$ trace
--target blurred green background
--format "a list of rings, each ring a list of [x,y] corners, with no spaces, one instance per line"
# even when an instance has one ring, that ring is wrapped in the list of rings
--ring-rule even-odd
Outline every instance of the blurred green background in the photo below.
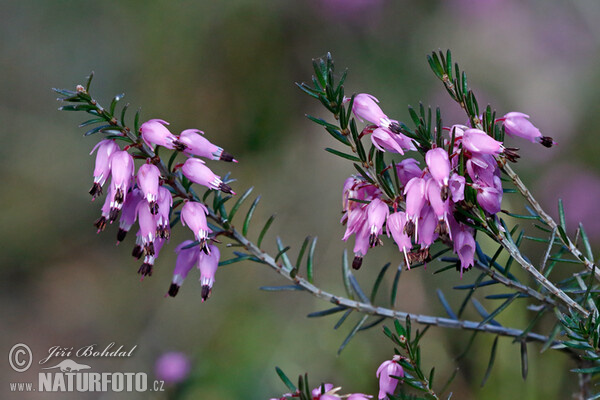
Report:
[[[5,360],[13,343],[28,343],[38,360],[53,345],[78,348],[88,344],[139,346],[130,360],[94,359],[94,371],[147,371],[152,378],[154,359],[167,350],[183,351],[192,357],[194,368],[182,399],[263,399],[280,395],[286,390],[273,369],[279,365],[291,378],[308,371],[313,387],[325,380],[344,386],[344,392],[377,393],[376,367],[394,353],[379,327],[359,334],[338,357],[335,352],[353,325],[354,319],[334,332],[335,317],[306,319],[306,314],[329,306],[299,292],[259,292],[259,286],[287,284],[265,267],[247,263],[220,268],[211,300],[201,305],[200,287],[193,272],[176,298],[164,298],[172,273],[175,244],[192,236],[179,225],[157,262],[154,275],[140,283],[138,263],[130,257],[133,235],[116,248],[114,225],[98,236],[92,223],[99,215],[102,199],[90,204],[89,190],[94,159],[88,155],[99,137],[84,138],[78,126],[84,114],[58,112],[52,87],[73,88],[95,70],[92,93],[106,105],[115,94],[124,92],[132,110],[143,106],[142,119],[161,118],[170,121],[173,132],[196,127],[240,160],[240,164],[209,163],[218,174],[233,173],[238,194],[251,186],[264,196],[255,216],[254,238],[269,214],[279,214],[264,246],[272,251],[276,233],[293,246],[293,257],[305,235],[318,235],[316,281],[326,290],[343,293],[339,278],[341,252],[352,245],[340,241],[344,228],[339,225],[342,181],[354,171],[350,164],[322,150],[335,145],[327,134],[303,115],[329,117],[319,105],[295,87],[294,82],[311,80],[311,59],[332,52],[339,70],[349,67],[346,92],[368,92],[378,97],[386,114],[401,120],[408,119],[407,104],[441,105],[447,125],[466,121],[430,72],[425,57],[431,50],[451,48],[483,105],[490,103],[502,114],[517,110],[527,113],[543,133],[560,142],[552,149],[513,140],[510,144],[521,148],[522,161],[515,167],[553,213],[558,196],[565,199],[571,234],[581,219],[596,244],[600,239],[600,171],[597,117],[600,105],[599,3],[592,0],[573,1],[459,0],[407,2],[386,0],[216,1],[3,1],[0,15],[0,112],[2,144],[0,148],[1,200],[0,352]],[[566,358],[531,345],[529,379],[521,380],[518,346],[501,338],[494,372],[485,387],[480,388],[493,337],[479,335],[471,352],[458,365],[460,369],[451,389],[457,399],[563,399],[576,389],[576,376],[566,371],[573,367]],[[451,303],[458,306],[461,298],[450,287],[473,281],[474,272],[461,279],[455,272],[434,275],[435,267],[403,273],[398,303],[402,310],[443,316],[434,288],[442,287]],[[424,365],[436,367],[439,385],[451,375],[471,333],[431,328],[424,342]],[[1,398],[135,398],[131,395],[8,393],[8,382],[37,380],[38,365],[22,375],[13,372],[4,360],[0,376]],[[402,258],[390,243],[371,252],[356,277],[368,288],[387,259],[399,266]],[[533,314],[516,308],[499,320],[522,330]],[[514,194],[503,207],[521,207]],[[529,258],[539,260],[539,247],[530,247]],[[383,286],[388,290],[393,276],[390,272]],[[165,398],[144,392],[139,398]]]

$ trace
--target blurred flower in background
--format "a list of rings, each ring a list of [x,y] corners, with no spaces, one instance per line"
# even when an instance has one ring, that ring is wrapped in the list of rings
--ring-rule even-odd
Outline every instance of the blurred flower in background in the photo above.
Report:
[[[158,358],[155,364],[155,375],[157,379],[162,380],[169,385],[180,383],[187,379],[191,368],[191,363],[188,357],[183,352],[166,352]]]

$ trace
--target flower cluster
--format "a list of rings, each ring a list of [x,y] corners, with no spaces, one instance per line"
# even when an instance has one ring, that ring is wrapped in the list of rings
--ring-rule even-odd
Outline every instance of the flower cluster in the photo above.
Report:
[[[500,211],[503,191],[497,157],[501,155],[507,160],[514,161],[519,157],[514,148],[508,148],[481,129],[460,125],[445,128],[450,134],[448,138],[444,138],[441,147],[432,146],[425,149],[403,133],[398,122],[387,117],[380,108],[376,98],[368,94],[359,94],[354,97],[352,111],[359,120],[371,123],[362,131],[362,135],[370,134],[373,145],[380,150],[404,155],[406,151],[415,151],[420,148],[424,154],[425,164],[421,169],[420,162],[413,158],[406,158],[390,167],[396,169],[401,196],[389,199],[373,179],[368,181],[363,175],[353,175],[345,181],[343,191],[343,216],[341,222],[347,226],[343,241],[355,234],[353,269],[360,268],[363,258],[369,249],[381,243],[379,237],[384,231],[391,236],[404,256],[407,267],[416,262],[426,262],[429,258],[429,247],[438,239],[450,246],[459,257],[461,272],[473,266],[476,245],[471,221],[458,213],[459,209],[479,208],[492,217]],[[527,119],[525,114],[512,112],[497,121],[502,121],[506,132],[510,135],[522,137],[547,146],[554,144],[553,139],[543,136]]]
[[[117,244],[123,240],[136,222],[139,228],[136,234],[136,244],[131,255],[138,259],[143,258],[143,263],[138,271],[143,277],[151,275],[155,261],[165,242],[170,241],[171,219],[173,212],[173,197],[180,195],[166,185],[166,177],[161,175],[158,158],[146,158],[144,163],[136,170],[133,156],[127,150],[141,146],[142,142],[121,149],[114,139],[104,139],[91,150],[96,153],[93,185],[90,192],[94,199],[103,193],[103,187],[110,177],[110,182],[100,218],[94,223],[100,233],[107,225],[119,219],[119,230],[117,236]],[[141,139],[149,147],[159,146],[183,152],[189,157],[179,166],[183,175],[192,182],[229,194],[235,194],[232,189],[207,167],[204,161],[193,156],[198,156],[210,159],[237,162],[232,156],[203,137],[203,132],[195,129],[184,130],[179,136],[173,135],[166,126],[168,122],[153,118],[140,126]],[[187,239],[175,249],[178,255],[173,278],[168,294],[175,296],[190,270],[195,266],[200,270],[203,302],[210,296],[220,256],[218,248],[211,243],[210,230],[207,221],[208,210],[205,205],[185,197],[179,216],[182,223],[193,232],[196,242]]]

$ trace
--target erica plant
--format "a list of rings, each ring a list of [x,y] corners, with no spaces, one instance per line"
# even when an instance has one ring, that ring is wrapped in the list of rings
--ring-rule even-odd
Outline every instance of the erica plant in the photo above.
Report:
[[[315,74],[311,84],[299,83],[299,88],[322,104],[331,117],[309,119],[324,128],[340,147],[324,149],[349,162],[349,178],[339,184],[342,201],[342,223],[347,228],[341,240],[353,239],[353,260],[343,251],[341,266],[345,295],[329,293],[314,281],[316,238],[308,237],[299,247],[294,263],[290,258],[291,248],[278,238],[276,255],[262,250],[262,242],[275,217],[268,218],[256,239],[247,236],[260,197],[255,198],[243,219],[236,218],[241,207],[251,195],[252,187],[236,197],[229,176],[215,176],[206,160],[238,162],[197,129],[187,129],[175,136],[164,119],[152,119],[140,124],[140,112],[136,113],[131,129],[125,122],[127,105],[116,115],[119,95],[105,109],[90,95],[90,80],[75,90],[57,90],[65,110],[86,112],[94,117],[79,126],[92,127],[84,135],[104,136],[94,149],[96,153],[92,199],[106,194],[100,217],[95,223],[99,232],[119,219],[118,242],[137,224],[134,257],[144,260],[138,271],[143,277],[150,276],[160,251],[173,239],[177,258],[168,295],[175,296],[194,265],[200,269],[202,302],[210,296],[218,265],[249,261],[270,267],[289,283],[261,289],[272,291],[302,291],[334,305],[308,315],[313,318],[342,314],[334,328],[353,321],[338,353],[360,332],[392,320],[393,330],[385,326],[383,332],[393,343],[395,350],[372,375],[380,380],[377,398],[443,398],[454,375],[443,385],[436,384],[434,367],[425,372],[419,348],[430,326],[473,331],[469,344],[478,332],[495,336],[488,366],[481,380],[485,383],[491,371],[499,338],[508,337],[520,347],[522,377],[527,377],[529,344],[537,341],[542,351],[550,349],[567,354],[573,360],[572,371],[580,375],[579,398],[593,397],[593,381],[600,373],[600,325],[597,308],[599,272],[582,224],[573,238],[567,235],[565,212],[559,202],[559,222],[547,213],[511,167],[523,155],[515,146],[522,139],[551,148],[555,140],[542,134],[524,113],[512,111],[498,113],[489,105],[482,109],[467,82],[467,77],[448,52],[433,52],[428,58],[429,65],[452,99],[465,111],[465,120],[445,123],[440,108],[409,107],[410,121],[401,122],[371,93],[346,94],[344,88],[347,71],[337,75],[331,55],[313,61]],[[461,306],[453,310],[441,289],[436,292],[447,316],[412,314],[397,307],[396,298],[402,270],[423,274],[425,264],[434,273],[476,274],[475,283],[456,287]],[[342,394],[341,388],[329,383],[310,387],[307,375],[301,375],[296,386],[280,369],[276,370],[290,392],[278,398],[321,399],[366,399],[374,396],[362,394]],[[525,307],[535,313],[526,327],[503,326],[495,319],[510,307]],[[367,264],[370,250],[387,242],[398,246],[397,256],[377,271]],[[352,270],[372,270],[373,280],[371,293],[364,290]],[[536,256],[522,254],[521,245],[526,240],[544,244],[545,252]],[[526,215],[504,208],[507,194],[526,204]],[[170,229],[179,221],[193,232],[187,237],[174,239]],[[487,295],[483,304],[472,296],[493,285],[504,289],[503,293]],[[221,260],[219,246],[239,247],[231,259]],[[377,297],[384,280],[390,281],[386,302]],[[475,320],[464,319],[464,312],[472,307],[481,318]],[[482,236],[491,239],[496,248],[479,246]],[[558,265],[563,272],[559,280],[553,272]],[[421,330],[411,328],[414,323],[424,326]],[[179,153],[185,162],[175,164]]]

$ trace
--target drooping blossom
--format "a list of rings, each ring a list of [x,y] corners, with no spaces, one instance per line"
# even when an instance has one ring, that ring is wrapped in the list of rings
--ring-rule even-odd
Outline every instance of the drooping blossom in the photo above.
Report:
[[[403,155],[405,150],[411,150],[414,146],[411,139],[401,133],[392,133],[388,128],[376,128],[371,135],[371,141],[376,148],[382,151],[387,151]]]
[[[142,280],[146,276],[152,276],[154,264],[166,240],[158,238],[154,241],[153,250],[154,250],[153,254],[145,253],[143,263],[138,270],[138,274],[142,275]]]
[[[205,132],[195,129],[188,129],[181,132],[178,140],[186,146],[185,152],[190,154],[207,158],[213,160],[219,160],[231,162],[237,162],[232,155],[226,152],[220,147],[213,144],[203,136]]]
[[[462,139],[462,146],[473,153],[480,154],[499,154],[503,152],[504,147],[502,142],[495,140],[485,132],[479,129],[469,129],[464,132]]]
[[[452,201],[456,203],[457,202],[464,200],[464,190],[466,182],[464,177],[454,172],[449,180],[449,187],[451,195]]]
[[[188,227],[194,233],[196,240],[200,241],[200,246],[204,252],[210,252],[210,248],[207,244],[208,235],[211,231],[207,223],[206,216],[208,213],[206,206],[199,202],[188,201],[184,205],[181,211],[180,217],[183,225]]]
[[[176,149],[181,151],[185,149],[185,145],[179,143],[176,136],[171,133],[165,125],[169,125],[169,123],[160,119],[152,119],[143,123],[140,127],[142,138],[149,147],[153,147],[153,145],[159,145],[171,150]]]
[[[448,154],[446,150],[442,148],[435,148],[430,150],[426,153],[425,157],[429,172],[434,180],[441,186],[447,186],[449,180],[451,165],[449,159]]]
[[[355,96],[352,109],[354,113],[361,121],[365,120],[379,126],[387,127],[389,124],[389,120],[378,105],[379,100],[370,94],[360,93]]]
[[[217,189],[229,194],[236,194],[232,190],[230,186],[222,182],[221,178],[215,174],[206,166],[202,160],[195,158],[188,158],[182,167],[182,171],[185,176],[193,182],[207,187],[211,189]]]
[[[168,291],[168,296],[175,297],[191,269],[197,264],[200,254],[200,250],[198,246],[188,247],[195,243],[191,240],[186,240],[179,245],[175,250],[177,257],[171,284]]]
[[[151,214],[157,214],[158,210],[158,206],[157,202],[158,198],[158,193],[160,178],[160,171],[154,164],[146,163],[141,166],[138,170],[137,177],[137,181],[138,185],[150,207]]]
[[[383,226],[389,214],[389,208],[387,204],[378,198],[372,200],[366,208],[367,218],[367,223],[369,230],[369,243],[372,248],[377,244],[377,240],[378,236],[382,233]]]
[[[501,179],[495,175],[494,180],[494,186],[488,186],[479,181],[474,182],[473,186],[477,191],[477,203],[486,211],[491,214],[495,214],[501,211],[501,202],[503,194]]]
[[[422,171],[419,167],[419,162],[413,158],[407,158],[400,162],[396,164],[396,168],[398,177],[402,185],[406,185],[411,179],[415,177],[419,177],[422,175]]]
[[[459,223],[453,228],[454,236],[454,252],[458,255],[461,265],[461,273],[471,267],[474,263],[474,254],[476,249],[476,245],[472,228],[471,228]]]
[[[157,227],[156,218],[150,211],[149,203],[142,199],[138,204],[136,210],[137,218],[140,229],[139,230],[141,242],[141,245],[146,255],[154,255],[155,251],[154,247]]]
[[[388,217],[386,226],[388,236],[391,234],[394,241],[397,245],[400,251],[403,252],[405,258],[406,266],[410,269],[410,262],[407,253],[411,251],[412,245],[411,238],[406,234],[404,229],[406,222],[406,214],[402,211],[401,211],[390,214]]]
[[[188,377],[191,367],[190,359],[183,353],[179,352],[167,352],[160,356],[155,365],[155,375],[158,380],[164,381],[167,385],[176,384],[184,381]]]
[[[212,245],[208,245],[209,249],[208,254],[205,252],[200,252],[198,260],[198,268],[201,274],[200,280],[201,284],[201,293],[202,301],[206,301],[211,295],[213,285],[215,281],[214,277],[217,270],[220,258],[220,252],[217,246]]]
[[[528,120],[529,115],[519,112],[509,112],[501,119],[506,133],[512,136],[515,136],[523,138],[533,143],[540,143],[546,147],[550,147],[556,144],[551,137],[543,136],[537,127],[536,127]]]
[[[109,161],[112,179],[111,180],[111,202],[110,206],[111,220],[115,220],[122,207],[127,195],[128,189],[131,187],[135,168],[132,156],[126,151],[115,151],[111,156]]]
[[[124,203],[120,219],[119,230],[117,236],[117,244],[123,240],[130,229],[137,219],[137,215],[136,210],[139,203],[143,198],[142,193],[138,188],[134,188],[128,195],[126,200]]]
[[[355,239],[355,244],[353,250],[354,254],[354,258],[352,264],[352,268],[356,270],[360,269],[364,257],[367,253],[370,247],[370,232],[369,228],[367,224],[363,224],[360,229],[356,232]]]
[[[405,227],[406,233],[410,236],[414,235],[415,239],[418,238],[418,223],[421,211],[426,202],[426,179],[414,177],[408,182],[405,187],[404,193],[406,197],[406,210],[407,222]]]
[[[91,156],[97,149],[94,172],[93,171],[94,180],[93,185],[89,192],[93,197],[94,200],[98,195],[102,194],[102,188],[110,174],[110,157],[114,152],[119,150],[119,147],[114,140],[106,139],[96,144],[90,153]]]
[[[157,237],[163,238],[168,240],[170,237],[170,210],[172,206],[173,202],[171,193],[165,186],[160,186],[158,192],[158,203],[157,226]]]
[[[392,360],[388,360],[382,363],[377,370],[376,375],[379,379],[379,390],[378,399],[385,399],[388,395],[393,395],[398,383],[398,379],[391,376],[403,377],[404,373],[403,369],[399,362],[399,356],[395,355]]]
[[[99,233],[105,229],[107,220],[111,219],[110,218],[110,210],[111,210],[110,206],[112,198],[112,190],[113,189],[109,188],[109,192],[101,209],[101,216],[94,222],[94,226],[98,229],[96,233]]]

